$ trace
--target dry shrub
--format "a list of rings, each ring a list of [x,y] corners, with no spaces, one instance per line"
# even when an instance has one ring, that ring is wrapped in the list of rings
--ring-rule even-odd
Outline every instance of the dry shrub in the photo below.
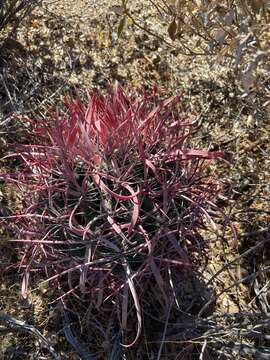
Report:
[[[205,55],[209,56],[209,61],[213,63],[224,63],[229,64],[240,78],[243,89],[247,94],[252,88],[264,86],[265,76],[269,70],[269,42],[270,37],[269,26],[269,15],[270,5],[269,1],[253,0],[209,1],[169,0],[150,1],[156,23],[151,29],[143,20],[135,18],[135,11],[131,10],[131,3],[127,0],[122,0],[122,11],[123,17],[119,25],[118,34],[123,31],[124,19],[128,18],[132,23],[170,45],[175,47],[178,52],[191,57]],[[162,24],[167,33],[161,34],[160,27],[154,26]]]
[[[1,38],[4,33],[4,38],[8,38],[11,35],[13,35],[22,21],[31,11],[37,3],[37,0],[31,0],[27,1],[23,0],[9,0],[7,1],[1,1],[0,6],[0,32]]]

